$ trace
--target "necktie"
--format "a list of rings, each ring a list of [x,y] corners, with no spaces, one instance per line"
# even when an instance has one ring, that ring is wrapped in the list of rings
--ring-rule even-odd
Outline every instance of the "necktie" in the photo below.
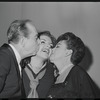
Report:
[[[31,89],[29,93],[28,98],[38,98],[38,94],[36,90],[37,87],[39,83],[39,78],[40,80],[43,76],[46,70],[44,70],[40,73],[38,75],[34,80],[34,77],[31,71],[28,67],[25,67],[25,71],[27,74],[30,80],[30,87]]]
[[[35,80],[31,80],[30,83],[30,87],[31,89],[29,93],[28,98],[38,98],[38,94],[36,90],[38,84],[39,84],[37,79],[33,79]]]
[[[21,90],[22,98],[25,98],[26,97],[25,90],[23,82],[23,71],[22,64],[20,62],[21,70],[21,76],[20,81],[21,85],[20,83],[21,87]]]

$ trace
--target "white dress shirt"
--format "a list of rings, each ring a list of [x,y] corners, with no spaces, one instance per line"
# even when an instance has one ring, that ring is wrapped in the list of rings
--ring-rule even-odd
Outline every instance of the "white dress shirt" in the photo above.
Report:
[[[18,63],[19,67],[20,74],[21,76],[21,66],[20,65],[21,57],[19,53],[16,49],[12,44],[9,44],[10,46],[13,50]]]

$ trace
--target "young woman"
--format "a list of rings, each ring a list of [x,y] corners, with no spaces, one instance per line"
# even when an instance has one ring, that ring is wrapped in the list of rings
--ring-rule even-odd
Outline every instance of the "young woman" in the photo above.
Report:
[[[37,56],[34,56],[27,58],[22,61],[26,62],[23,64],[27,63],[28,64],[23,66],[25,66],[23,74],[23,78],[24,84],[26,95],[29,98],[45,98],[48,91],[52,84],[53,84],[54,80],[54,70],[53,65],[49,62],[49,58],[53,47],[55,46],[56,40],[53,35],[51,35],[49,31],[42,31],[44,32],[40,32],[38,35],[39,50],[36,55]]]
[[[51,62],[53,62],[58,69],[58,76],[56,80],[54,85],[51,88],[49,92],[47,97],[52,98],[95,98],[100,97],[100,92],[93,82],[92,80],[85,70],[81,68],[78,64],[80,63],[83,58],[85,54],[85,48],[84,44],[81,39],[72,33],[70,32],[66,32],[68,33],[62,34],[62,35],[58,37],[57,41],[57,45],[56,45],[50,58]]]

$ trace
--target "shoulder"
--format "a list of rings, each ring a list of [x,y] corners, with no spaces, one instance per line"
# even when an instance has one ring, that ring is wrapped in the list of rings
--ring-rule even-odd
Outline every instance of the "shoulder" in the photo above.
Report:
[[[7,44],[3,44],[0,48],[0,54],[9,55],[9,51],[10,52],[8,48],[9,48],[11,47]]]
[[[88,75],[88,74],[81,66],[77,65],[78,66],[74,66],[71,70],[69,74],[69,76],[73,77],[74,80],[75,78],[78,79],[82,79],[90,75]]]
[[[54,69],[54,64],[49,61],[47,61],[46,67],[47,69],[51,69],[54,70],[55,68]]]
[[[6,61],[8,59],[9,60],[10,55],[10,51],[8,50],[6,46],[2,46],[1,48],[0,46],[0,62],[1,60]]]
[[[83,73],[87,73],[81,66],[77,65],[73,67],[71,71],[74,73],[78,73],[79,74]]]
[[[5,71],[3,70],[8,71],[9,70],[11,66],[10,67],[11,62],[10,64],[12,57],[10,56],[10,52],[6,47],[2,46],[1,48],[0,46],[0,71]]]
[[[47,63],[45,67],[46,69],[45,76],[54,77],[54,69],[55,71],[54,66],[52,63],[48,62]]]

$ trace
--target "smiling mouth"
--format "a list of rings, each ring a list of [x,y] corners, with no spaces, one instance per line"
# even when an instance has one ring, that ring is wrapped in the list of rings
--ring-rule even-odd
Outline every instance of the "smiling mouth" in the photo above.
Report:
[[[43,50],[43,52],[47,53],[48,54],[49,54],[49,50]]]

